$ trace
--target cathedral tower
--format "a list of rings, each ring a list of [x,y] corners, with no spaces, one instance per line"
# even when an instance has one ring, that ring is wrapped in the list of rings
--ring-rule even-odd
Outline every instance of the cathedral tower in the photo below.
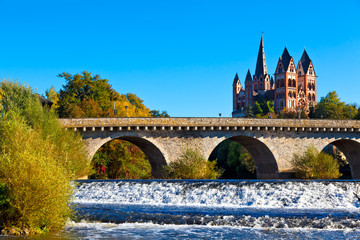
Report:
[[[297,73],[293,59],[290,55],[286,47],[285,48],[282,55],[279,59],[275,73],[275,112],[278,113],[284,109],[287,111],[297,111],[297,96],[298,90],[297,85],[298,87],[297,80]]]
[[[250,72],[249,68],[245,79],[245,105],[253,106],[253,85],[252,78]]]
[[[255,74],[253,77],[253,82],[252,87],[253,85],[253,90],[255,90],[261,94],[263,94],[266,90],[270,90],[271,88],[270,80],[270,76],[267,71],[264,48],[263,40],[263,36],[261,36],[261,39],[259,49],[256,66]]]
[[[298,75],[298,87],[300,92],[300,88],[305,96],[299,100],[299,105],[304,106],[302,105],[306,106],[307,111],[308,110],[316,105],[316,77],[314,69],[312,62],[307,53],[305,49],[300,60],[298,63],[297,69]]]
[[[239,108],[238,99],[241,88],[241,85],[237,72],[234,78],[233,85],[233,111],[235,111]]]

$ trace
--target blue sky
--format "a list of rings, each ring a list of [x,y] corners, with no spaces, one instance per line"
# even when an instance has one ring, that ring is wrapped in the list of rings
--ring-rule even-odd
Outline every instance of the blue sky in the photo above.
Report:
[[[232,107],[232,82],[236,71],[243,83],[248,67],[254,75],[257,54],[261,35],[264,31],[265,54],[269,73],[273,74],[279,57],[286,46],[297,64],[305,47],[313,63],[318,79],[317,85],[319,99],[330,91],[336,90],[343,102],[360,104],[360,1],[248,1],[107,1],[78,0],[28,1],[0,0],[0,79],[10,79],[25,82],[42,94],[53,85],[58,91],[65,82],[56,75],[62,72],[77,73],[86,70],[109,80],[110,84],[120,93],[132,92],[144,100],[145,105],[152,109],[167,110],[172,117],[216,117],[220,113],[225,117],[231,116]]]

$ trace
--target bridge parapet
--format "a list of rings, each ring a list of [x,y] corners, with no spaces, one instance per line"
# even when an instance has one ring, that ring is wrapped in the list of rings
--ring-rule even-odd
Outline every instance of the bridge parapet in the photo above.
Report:
[[[99,131],[132,130],[130,131],[145,130],[186,130],[190,131],[213,130],[230,131],[243,130],[258,131],[262,130],[269,131],[284,131],[307,132],[360,132],[360,121],[356,120],[330,120],[319,119],[315,120],[311,119],[270,119],[248,118],[68,118],[59,120],[63,127],[83,131]]]

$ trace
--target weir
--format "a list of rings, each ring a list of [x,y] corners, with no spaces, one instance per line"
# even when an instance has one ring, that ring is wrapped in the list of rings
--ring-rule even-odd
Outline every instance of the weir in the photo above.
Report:
[[[87,143],[89,154],[91,158],[102,145],[113,139],[121,139],[126,140],[136,145],[146,154],[152,166],[154,177],[159,177],[162,164],[167,164],[175,160],[186,147],[190,146],[199,149],[207,159],[213,150],[224,140],[231,139],[240,143],[249,151],[255,161],[258,179],[270,179],[285,178],[287,173],[292,170],[291,161],[293,154],[302,154],[311,144],[321,152],[329,143],[337,146],[346,156],[350,165],[353,179],[360,179],[360,121],[354,120],[326,120],[292,119],[260,119],[238,118],[78,118],[76,119],[60,119],[61,126],[81,132],[83,138]]]

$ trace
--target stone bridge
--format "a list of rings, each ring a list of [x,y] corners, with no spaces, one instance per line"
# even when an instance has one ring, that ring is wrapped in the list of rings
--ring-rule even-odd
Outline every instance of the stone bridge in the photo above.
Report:
[[[258,179],[267,179],[283,178],[292,168],[290,161],[294,153],[302,154],[311,144],[321,151],[329,144],[333,144],[343,152],[350,164],[353,179],[360,179],[360,121],[352,120],[319,120],[297,119],[260,119],[238,118],[81,118],[77,119],[61,119],[60,121],[63,127],[73,129],[80,132],[87,143],[89,154],[91,158],[102,145],[113,139],[122,139],[137,145],[147,156],[152,167],[153,177],[161,177],[162,165],[167,164],[176,159],[187,146],[198,148],[207,159],[214,149],[224,140],[229,139],[239,142],[249,151],[255,161]]]

